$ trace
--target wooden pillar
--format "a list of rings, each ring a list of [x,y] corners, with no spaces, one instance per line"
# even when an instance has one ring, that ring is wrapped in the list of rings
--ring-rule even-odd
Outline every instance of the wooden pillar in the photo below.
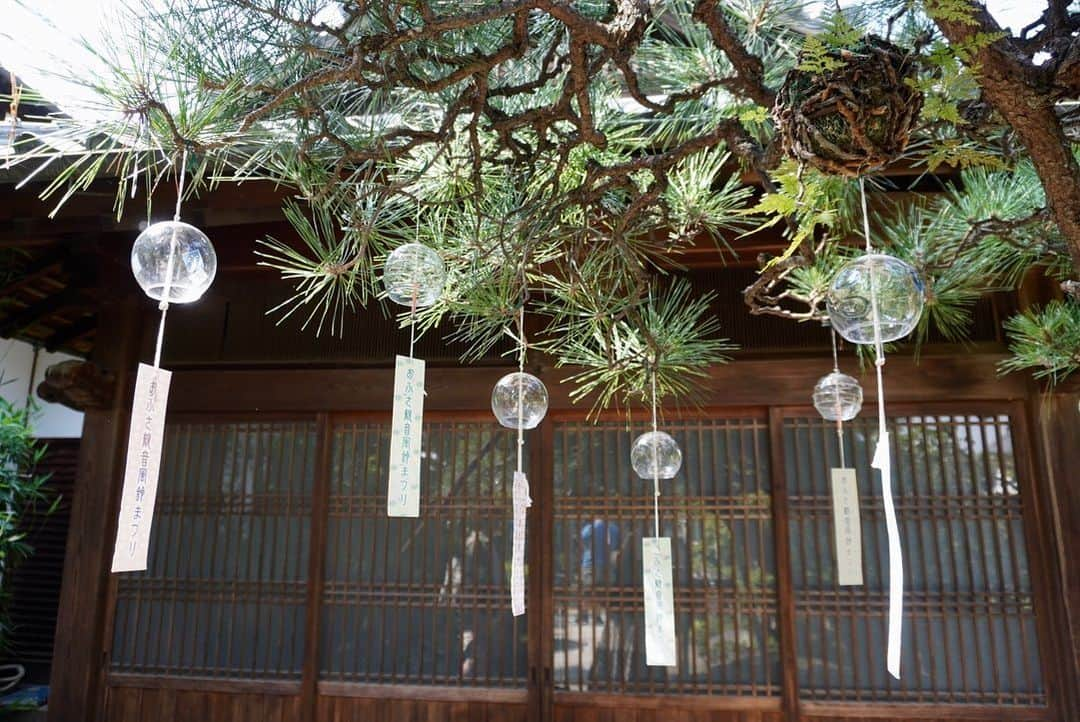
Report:
[[[769,411],[769,432],[773,530],[778,602],[779,646],[782,673],[781,702],[785,722],[796,722],[801,719],[801,713],[798,684],[795,608],[791,561],[788,492],[784,448],[783,425],[784,414],[780,408],[772,407]]]
[[[529,448],[529,465],[527,470],[533,504],[527,515],[527,574],[528,684],[527,722],[545,722],[554,719],[553,698],[553,636],[554,604],[553,600],[554,500],[553,477],[554,421],[550,416],[525,437]]]
[[[328,508],[331,483],[332,463],[333,430],[329,413],[320,413],[317,417],[317,429],[315,481],[312,494],[311,529],[305,624],[305,646],[301,684],[301,722],[314,722],[317,717],[318,689],[322,614],[322,600],[324,584],[327,537],[329,523]]]
[[[141,343],[144,305],[137,297],[102,302],[95,344],[94,362],[117,377],[112,400],[108,407],[86,411],[72,504],[56,630],[48,712],[49,722],[88,721],[98,720],[103,698],[106,611],[111,563],[130,412],[131,395]]]
[[[1047,574],[1050,598],[1051,652],[1062,665],[1056,676],[1063,688],[1051,691],[1061,706],[1061,720],[1080,720],[1080,553],[1080,460],[1080,383],[1071,382],[1068,389],[1060,388],[1054,393],[1041,394],[1032,404],[1035,424],[1033,445],[1037,463],[1038,498],[1042,529],[1037,530],[1044,541],[1050,568],[1056,567],[1056,573]]]

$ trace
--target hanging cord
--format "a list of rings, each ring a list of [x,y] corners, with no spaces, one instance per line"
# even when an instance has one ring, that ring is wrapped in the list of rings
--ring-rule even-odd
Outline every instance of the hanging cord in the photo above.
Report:
[[[838,441],[840,468],[846,468],[844,439],[843,428],[842,408],[839,387],[834,384],[834,389],[836,409],[836,430]],[[835,329],[830,327],[832,350],[834,365],[833,373],[839,373],[837,342]]]
[[[878,411],[879,431],[883,433],[886,429],[885,405],[883,390],[883,377],[882,368],[885,363],[885,358],[881,336],[880,321],[877,293],[877,283],[875,274],[870,273],[870,286],[872,321],[874,332],[875,362],[878,391]],[[864,179],[860,177],[859,182],[862,210],[866,253],[872,253]]]
[[[410,313],[410,334],[409,357],[411,360],[414,356],[415,338],[415,318],[417,309],[420,283],[419,278],[419,274],[421,266],[421,254],[417,253],[413,272],[414,283]],[[417,212],[415,222],[416,227],[415,242],[419,244],[420,228],[420,205],[418,199],[417,206]]]
[[[656,380],[656,370],[654,361],[651,368],[651,416],[653,452],[654,511],[654,537],[660,538],[659,500],[660,496],[659,473],[659,447],[657,415]]]
[[[162,295],[159,304],[161,315],[155,348],[154,367],[160,368],[166,318],[171,292],[179,227],[174,227],[171,240]],[[187,151],[186,146],[183,151],[180,166],[178,170],[177,197],[173,219],[174,223],[180,221],[181,206],[185,187],[185,173],[187,161]]]
[[[524,427],[523,423],[524,387],[524,379],[519,376],[517,385],[518,395],[517,416],[518,420],[517,437],[517,471],[523,471]],[[519,373],[524,373],[524,369],[526,353],[525,318],[525,294],[523,294],[522,302],[519,314]]]

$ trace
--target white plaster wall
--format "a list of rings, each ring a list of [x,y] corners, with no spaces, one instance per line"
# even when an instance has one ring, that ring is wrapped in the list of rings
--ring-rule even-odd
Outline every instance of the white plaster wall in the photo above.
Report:
[[[9,339],[0,339],[0,396],[17,404],[25,404],[29,392],[40,407],[34,425],[35,435],[41,438],[76,438],[82,435],[83,414],[58,404],[46,403],[36,396],[36,389],[44,377],[45,369],[54,364],[74,357],[64,354],[39,351],[32,385],[30,377],[31,371],[34,366],[34,348],[25,342]]]

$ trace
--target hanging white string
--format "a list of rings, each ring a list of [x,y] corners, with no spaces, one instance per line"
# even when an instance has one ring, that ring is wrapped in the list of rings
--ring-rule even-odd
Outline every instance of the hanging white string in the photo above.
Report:
[[[876,277],[871,271],[870,280],[871,307],[874,336],[878,415],[878,442],[871,465],[880,470],[882,481],[882,498],[885,515],[889,548],[889,610],[887,644],[887,669],[893,677],[900,679],[900,653],[903,601],[903,561],[898,524],[892,492],[890,443],[886,417],[883,377],[885,358],[881,333]],[[871,252],[871,248],[866,194],[863,180],[860,176],[859,183],[867,254]]]
[[[654,507],[654,537],[660,538],[659,502],[660,495],[659,474],[659,444],[657,414],[656,381],[656,374],[655,363],[651,369],[651,411],[653,454]]]
[[[415,338],[415,320],[420,290],[420,274],[422,257],[422,253],[416,253],[413,274],[414,281],[410,314],[410,334],[409,357],[411,360],[414,356]],[[415,223],[415,242],[420,243],[420,203],[418,199]]]
[[[172,237],[170,241],[169,256],[167,261],[165,279],[159,307],[161,314],[156,342],[154,360],[154,367],[159,369],[162,351],[166,318],[171,293],[177,245],[177,236],[179,232],[179,227],[174,227]],[[187,161],[187,149],[185,148],[182,153],[181,161],[178,169],[177,196],[173,220],[179,222],[185,182],[185,173]]]
[[[842,405],[839,384],[834,384],[835,403],[836,415],[836,430],[838,441],[840,468],[846,468],[843,426]],[[832,349],[834,364],[834,373],[839,373],[837,342],[835,329],[830,327]]]
[[[523,471],[524,426],[523,412],[524,400],[524,378],[518,376],[518,393],[517,416],[518,420],[517,435],[517,472]],[[526,352],[525,319],[525,304],[523,299],[519,314],[519,373],[524,373],[525,356]]]

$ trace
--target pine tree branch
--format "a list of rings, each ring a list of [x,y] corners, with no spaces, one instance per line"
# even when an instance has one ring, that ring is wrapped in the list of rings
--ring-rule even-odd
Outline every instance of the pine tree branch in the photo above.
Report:
[[[1067,240],[1074,267],[1080,270],[1080,166],[1071,150],[1055,107],[1055,95],[1048,86],[1045,74],[1003,30],[982,4],[969,1],[966,6],[967,19],[935,15],[933,5],[927,11],[952,44],[973,49],[971,62],[979,67],[978,81],[985,97],[1011,126],[1032,159],[1045,191],[1048,209]],[[987,38],[998,38],[987,43]]]
[[[699,0],[693,12],[693,17],[707,27],[715,43],[728,57],[736,71],[735,76],[731,81],[731,86],[758,104],[770,109],[775,104],[776,96],[775,92],[766,86],[764,79],[764,64],[760,58],[750,53],[742,43],[733,29],[724,17],[719,0]]]

